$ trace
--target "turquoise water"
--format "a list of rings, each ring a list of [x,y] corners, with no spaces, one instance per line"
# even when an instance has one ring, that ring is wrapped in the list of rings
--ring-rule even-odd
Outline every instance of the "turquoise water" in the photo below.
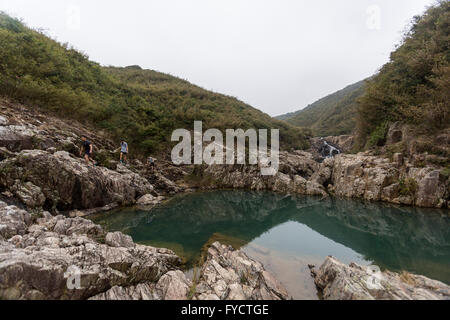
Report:
[[[206,245],[217,240],[243,250],[251,257],[260,261],[287,287],[291,295],[297,299],[317,299],[315,288],[309,273],[308,264],[320,265],[329,254],[346,263],[354,262],[364,265],[376,264],[382,269],[414,272],[450,284],[450,219],[447,210],[429,210],[352,200],[330,199],[301,196],[286,196],[265,192],[233,191],[212,191],[177,196],[162,205],[147,212],[130,208],[95,216],[91,218],[109,231],[121,231],[132,236],[135,242],[149,245],[169,248],[185,259],[188,268],[195,265]]]

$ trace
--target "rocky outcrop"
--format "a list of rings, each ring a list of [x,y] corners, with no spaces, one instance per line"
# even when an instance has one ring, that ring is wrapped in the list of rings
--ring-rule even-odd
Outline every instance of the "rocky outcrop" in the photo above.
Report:
[[[383,189],[391,185],[399,180],[399,171],[391,165],[388,159],[384,159],[376,157],[347,155],[340,155],[334,159],[332,178],[333,190],[336,196],[346,197],[363,198],[368,200],[379,201],[381,200]]]
[[[136,246],[131,237],[120,232],[112,232],[107,234],[105,239],[105,243],[111,247],[114,247],[135,248]]]
[[[201,270],[199,282],[196,287],[194,298],[200,300],[284,300],[289,298],[287,291],[270,273],[265,270],[262,264],[251,259],[239,250],[235,250],[231,247],[216,242],[207,250],[207,259]]]
[[[75,121],[68,121],[41,113],[35,109],[0,99],[0,158],[1,164],[0,191],[9,203],[22,203],[29,209],[39,211],[42,207],[46,210],[57,211],[78,210],[75,215],[84,216],[122,205],[133,204],[136,199],[147,194],[158,195],[173,195],[185,190],[171,180],[173,176],[179,178],[186,174],[182,168],[178,168],[163,160],[156,170],[152,170],[137,159],[133,159],[126,167],[118,163],[119,155],[116,150],[117,146],[104,132],[90,128]],[[99,168],[87,168],[79,157],[82,136],[86,136],[93,143],[94,159],[98,162]],[[51,189],[55,183],[55,190]],[[31,159],[29,164],[24,163]]]
[[[137,206],[143,209],[150,209],[156,205],[161,203],[165,198],[162,196],[160,196],[156,197],[151,194],[147,194],[139,198],[136,203]]]
[[[154,187],[156,191],[160,194],[173,195],[184,191],[183,187],[179,186],[174,182],[170,180],[160,173],[158,172],[144,172],[143,175]]]
[[[90,300],[187,300],[192,284],[186,278],[183,272],[178,270],[176,271],[170,271],[163,275],[157,283],[141,283],[136,286],[122,287],[116,286],[105,292],[90,298]]]
[[[310,153],[299,151],[295,151],[294,153],[280,152],[280,165],[279,172],[274,176],[261,176],[261,169],[257,166],[240,166],[242,165],[229,166],[213,165],[206,168],[202,174],[207,182],[209,188],[222,188],[245,189],[261,191],[266,190],[283,193],[292,193],[312,195],[328,196],[324,187],[315,181],[310,179],[319,168],[320,164],[315,161]]]
[[[31,217],[29,213],[25,210],[21,210],[14,206],[8,206],[5,202],[0,202],[0,239],[8,239],[16,235],[20,236],[25,234],[27,229],[31,222]]]
[[[15,103],[11,103],[4,99],[0,99],[0,147],[3,147],[11,152],[17,152],[34,149],[50,151],[66,151],[75,155],[79,152],[80,139],[82,135],[87,135],[95,146],[95,151],[103,149],[113,149],[113,143],[101,133],[86,127],[75,121],[65,121],[58,118],[43,114],[34,109]]]
[[[44,211],[40,218],[33,217],[26,211],[0,202],[0,299],[14,300],[19,299],[47,299],[140,300],[178,300],[211,298],[213,294],[206,291],[214,277],[223,288],[221,299],[242,299],[246,297],[254,299],[280,299],[288,297],[285,289],[257,262],[250,259],[243,253],[215,243],[208,252],[208,259],[202,270],[200,283],[195,291],[192,282],[178,269],[182,260],[169,250],[135,244],[130,237],[119,232],[105,234],[101,227],[88,220],[81,218],[68,218],[61,216],[53,216]]]
[[[171,271],[162,276],[157,283],[146,283],[135,286],[123,287],[116,286],[104,293],[92,297],[93,300],[185,300],[189,299],[198,300],[280,300],[289,298],[285,288],[269,273],[265,270],[261,264],[251,259],[239,250],[235,250],[216,241],[207,251],[207,259],[201,269],[199,278],[194,283],[186,278],[185,274],[180,271]]]
[[[281,152],[280,157],[280,171],[274,176],[262,176],[258,166],[221,166],[213,165],[206,168],[202,173],[206,184],[208,188],[225,188],[259,190],[268,190],[281,193],[326,196],[330,194],[340,197],[365,199],[371,201],[383,201],[391,203],[433,208],[448,208],[450,203],[450,178],[442,174],[440,169],[432,166],[416,167],[399,153],[393,155],[392,159],[363,153],[355,155],[351,154],[342,154],[323,159],[321,163],[315,161],[312,154],[305,152],[298,151],[293,153]]]
[[[33,129],[25,126],[9,125],[10,126],[4,125],[7,123],[7,119],[5,117],[1,117],[0,120],[0,137],[0,146],[5,148],[11,151],[18,151],[26,149],[32,149],[33,145],[33,141],[32,138],[34,135]]]
[[[384,201],[398,204],[415,205],[420,207],[443,208],[448,208],[449,204],[449,178],[442,175],[439,169],[432,167],[417,168],[408,163],[403,164],[404,158],[397,154],[392,161],[386,158],[379,157],[362,154],[357,155],[340,155],[334,158],[334,162],[332,170],[332,180],[329,191],[340,197],[361,198],[373,201]]]
[[[97,241],[105,237],[103,230],[92,222],[81,218],[70,219],[61,216],[53,217],[47,212],[32,225],[30,214],[15,207],[0,203],[1,240],[0,241],[0,299],[86,299],[106,291],[115,286],[131,286],[143,283],[157,283],[161,277],[181,263],[180,259],[172,252],[166,249],[160,249],[133,244],[129,237],[118,233],[106,234],[106,244],[102,244]]]
[[[152,185],[144,178],[122,166],[116,172],[103,167],[87,166],[82,160],[74,157],[63,151],[52,153],[40,150],[26,150],[21,152],[15,157],[0,162],[0,184],[3,188],[8,189],[20,199],[29,207],[38,207],[45,204],[45,209],[65,211],[67,210],[100,208],[115,203],[125,205],[134,203],[137,198],[154,191]]]
[[[385,143],[380,149],[379,153],[384,154],[401,153],[405,159],[408,159],[412,166],[416,167],[433,166],[448,167],[449,163],[450,149],[450,128],[442,129],[437,132],[430,133],[419,131],[412,126],[401,122],[390,123],[386,136]]]
[[[323,299],[328,300],[450,300],[450,287],[438,281],[432,280],[425,277],[406,273],[400,274],[388,271],[382,272],[372,267],[363,267],[353,263],[348,266],[340,262],[332,257],[328,257],[319,270],[312,269],[312,274],[315,280],[315,284],[322,294]]]

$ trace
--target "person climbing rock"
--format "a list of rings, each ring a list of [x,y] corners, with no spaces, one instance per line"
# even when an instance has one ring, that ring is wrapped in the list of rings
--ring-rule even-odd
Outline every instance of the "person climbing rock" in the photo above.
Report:
[[[87,165],[88,165],[92,162],[95,167],[96,163],[92,158],[93,152],[93,144],[87,139],[88,138],[84,136],[81,138],[83,142],[82,146],[80,150],[80,156],[83,156],[84,154],[84,158],[85,160]]]
[[[121,146],[120,161],[121,163],[125,163],[127,159],[127,156],[129,151],[127,142],[123,141],[121,141]]]

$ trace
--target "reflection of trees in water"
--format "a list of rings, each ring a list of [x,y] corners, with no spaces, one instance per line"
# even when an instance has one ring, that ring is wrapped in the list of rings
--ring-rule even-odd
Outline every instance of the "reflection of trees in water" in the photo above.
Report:
[[[209,192],[179,196],[164,205],[149,212],[135,211],[121,212],[96,219],[110,230],[122,230],[132,235],[135,241],[146,242],[182,243],[185,251],[193,254],[200,251],[203,245],[215,235],[219,234],[224,242],[228,236],[235,243],[245,244],[278,225],[288,221],[294,221],[304,224],[326,237],[350,248],[382,267],[393,269],[405,269],[442,279],[443,274],[446,281],[450,282],[450,274],[446,267],[450,261],[450,220],[446,212],[363,202],[359,201],[296,196],[288,196],[265,192],[227,191]]]
[[[443,211],[404,207],[396,207],[391,205],[334,199],[330,199],[328,209],[321,207],[316,207],[311,211],[305,212],[296,221],[303,223],[326,237],[344,245],[363,255],[368,260],[373,262],[383,268],[394,270],[406,270],[450,282],[450,271],[448,267],[450,260],[450,218]]]

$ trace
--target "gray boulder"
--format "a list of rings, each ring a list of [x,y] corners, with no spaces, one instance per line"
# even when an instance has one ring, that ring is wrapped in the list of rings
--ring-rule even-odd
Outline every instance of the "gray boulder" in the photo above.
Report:
[[[321,291],[324,300],[450,300],[450,287],[440,282],[421,276],[405,273],[400,274],[387,271],[383,272],[372,269],[374,268],[363,267],[353,263],[348,266],[340,262],[332,257],[328,257],[318,271],[312,271],[317,288]]]
[[[194,298],[200,300],[212,300],[216,299],[225,300],[284,300],[289,298],[287,291],[270,273],[265,270],[262,264],[249,258],[246,254],[239,250],[235,250],[231,247],[216,242],[207,250],[207,259],[200,272],[200,278],[196,288]]]
[[[99,208],[116,203],[125,205],[134,203],[137,198],[153,191],[152,185],[144,178],[129,170],[124,170],[120,173],[103,167],[88,166],[80,159],[74,158],[66,152],[57,152],[53,154],[39,150],[28,150],[20,152],[17,157],[6,160],[0,163],[0,185],[6,188],[13,188],[15,192],[24,203],[31,206],[42,205],[44,196],[47,209],[56,209],[63,211],[77,209],[88,209]],[[25,178],[26,182],[20,188],[15,188],[16,182]]]
[[[108,233],[106,236],[106,241],[105,239],[106,244],[112,247],[134,248],[136,245],[133,241],[131,237],[120,232],[116,232],[112,233]]]
[[[5,211],[0,211],[0,221],[8,227],[2,229],[2,236],[5,240],[0,240],[0,299],[87,299],[96,295],[106,292],[115,286],[136,286],[143,283],[157,283],[162,276],[180,264],[181,260],[170,250],[138,245],[130,245],[126,236],[116,234],[117,241],[112,241],[109,236],[107,242],[115,245],[101,244],[96,241],[105,235],[103,230],[92,222],[81,218],[69,219],[61,216],[53,217],[47,213],[37,220],[37,224],[29,225],[29,217],[21,210],[15,207],[4,207]]]

